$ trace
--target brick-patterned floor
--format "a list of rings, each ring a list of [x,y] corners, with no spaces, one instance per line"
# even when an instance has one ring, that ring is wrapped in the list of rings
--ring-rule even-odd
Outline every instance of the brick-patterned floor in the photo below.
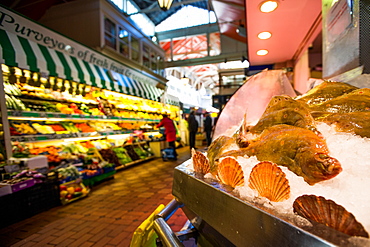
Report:
[[[24,247],[31,246],[118,246],[124,247],[129,246],[133,232],[161,203],[165,205],[173,199],[172,190],[173,171],[175,167],[190,158],[189,146],[178,149],[179,157],[177,161],[168,161],[164,162],[159,158],[119,171],[115,174],[114,178],[103,182],[93,187],[88,197],[63,206],[59,206],[7,227],[0,229],[0,246]],[[188,220],[179,208],[174,215],[167,222],[174,231],[179,231]]]

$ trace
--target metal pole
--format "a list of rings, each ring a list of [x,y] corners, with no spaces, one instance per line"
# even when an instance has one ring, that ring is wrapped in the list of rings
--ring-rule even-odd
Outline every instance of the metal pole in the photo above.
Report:
[[[184,247],[184,246],[176,236],[172,230],[168,225],[163,218],[159,218],[155,220],[153,225],[156,232],[159,238],[166,247]]]
[[[4,81],[2,71],[1,69],[0,84],[0,102],[1,122],[3,126],[4,145],[5,147],[6,155],[5,159],[6,157],[7,162],[9,162],[9,160],[12,156],[12,148],[10,135],[10,131],[8,117],[7,111],[5,94],[4,87]],[[0,66],[2,66],[1,62]]]

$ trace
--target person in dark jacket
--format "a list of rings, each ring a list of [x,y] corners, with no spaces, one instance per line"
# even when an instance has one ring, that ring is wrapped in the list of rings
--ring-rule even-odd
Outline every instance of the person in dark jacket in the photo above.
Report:
[[[191,112],[188,119],[189,137],[189,139],[190,151],[193,147],[195,150],[195,144],[196,134],[198,130],[198,126],[199,126],[198,122],[195,117],[195,113],[196,112],[192,111]]]
[[[210,145],[212,140],[211,135],[213,126],[212,125],[212,119],[209,114],[210,113],[205,113],[204,116],[205,116],[204,123],[204,131],[206,134],[207,146],[209,146]]]
[[[157,128],[162,127],[162,125],[165,129],[164,133],[166,137],[166,141],[168,142],[169,146],[173,148],[175,156],[177,157],[176,147],[175,143],[176,139],[176,128],[174,123],[173,120],[170,119],[167,114],[163,114],[162,116],[162,120],[160,122],[157,126]]]

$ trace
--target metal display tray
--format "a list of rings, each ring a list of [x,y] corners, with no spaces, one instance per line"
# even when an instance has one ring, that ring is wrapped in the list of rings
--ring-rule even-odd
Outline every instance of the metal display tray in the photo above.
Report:
[[[347,235],[321,224],[316,224],[308,226],[304,229],[285,219],[272,214],[258,206],[245,201],[234,195],[216,181],[197,176],[186,167],[186,162],[185,162],[174,169],[173,194],[177,201],[183,204],[183,210],[191,222],[198,231],[200,236],[209,239],[210,246],[228,246],[232,245],[239,246],[335,246],[363,246],[360,237],[355,241]]]

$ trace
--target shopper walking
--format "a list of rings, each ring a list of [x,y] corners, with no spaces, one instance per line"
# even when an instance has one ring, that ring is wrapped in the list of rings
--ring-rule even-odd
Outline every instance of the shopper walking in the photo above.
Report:
[[[195,113],[196,112],[192,111],[191,112],[188,119],[189,137],[189,139],[190,151],[193,147],[194,149],[196,148],[195,145],[196,134],[198,130],[198,126],[199,126],[198,122],[195,117]]]
[[[206,137],[207,145],[208,147],[211,143],[212,139],[211,137],[213,125],[212,127],[212,118],[211,118],[209,113],[205,113],[204,116],[205,116],[204,123],[204,132],[206,133]]]
[[[166,138],[167,143],[168,141],[169,146],[173,148],[175,157],[177,157],[176,146],[175,142],[176,140],[176,127],[173,121],[173,120],[170,119],[167,114],[163,114],[162,116],[162,120],[160,122],[157,126],[157,128],[162,127],[162,125],[165,129],[164,133]]]

